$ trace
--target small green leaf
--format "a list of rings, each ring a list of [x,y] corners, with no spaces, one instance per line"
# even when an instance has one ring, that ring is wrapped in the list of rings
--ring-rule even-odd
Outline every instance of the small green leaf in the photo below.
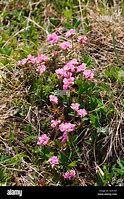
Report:
[[[78,26],[81,24],[81,20],[77,20],[75,17],[73,20],[73,26],[75,29],[79,27]]]
[[[66,22],[65,24],[64,22],[64,26],[68,29],[74,28],[73,27],[70,23]]]
[[[90,120],[93,126],[93,127],[98,128],[96,127],[100,127],[100,125],[98,116],[91,114],[90,115]]]
[[[62,164],[64,164],[68,162],[68,157],[66,156],[62,153],[60,153],[59,156],[59,158]]]
[[[56,18],[50,18],[50,22],[55,26],[58,26],[60,22],[60,20]]]
[[[78,161],[76,160],[72,162],[67,166],[70,168],[72,168],[76,166]]]
[[[73,15],[72,9],[67,9],[63,11],[65,17],[69,20],[72,18],[72,13]]]

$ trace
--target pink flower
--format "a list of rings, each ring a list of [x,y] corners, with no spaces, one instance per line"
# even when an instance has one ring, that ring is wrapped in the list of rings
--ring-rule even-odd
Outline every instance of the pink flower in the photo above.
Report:
[[[79,36],[77,41],[82,45],[84,46],[87,42],[88,38],[85,36]]]
[[[65,180],[72,180],[74,177],[75,179],[76,173],[74,169],[73,169],[69,171],[68,171],[63,175]]]
[[[58,104],[58,98],[55,96],[54,95],[50,95],[49,97],[50,101],[51,102],[55,104]]]
[[[36,71],[37,71],[41,74],[40,75],[46,71],[46,66],[45,65],[41,65],[40,67],[39,65]]]
[[[42,61],[47,62],[49,58],[48,57],[47,55],[43,55],[42,53]]]
[[[66,50],[69,48],[71,48],[71,44],[68,42],[64,41],[64,42],[60,44],[61,49]]]
[[[80,104],[78,103],[73,103],[72,102],[71,107],[74,111],[78,111],[79,109]]]
[[[85,78],[93,79],[94,75],[94,73],[90,70],[84,70],[83,75],[84,73]]]
[[[29,54],[27,58],[27,62],[33,64],[37,63],[36,62],[37,57],[35,57],[30,54]]]
[[[26,57],[28,58],[23,59],[20,61],[18,61],[18,65],[25,65],[27,63],[35,64],[36,62],[36,58],[30,54]]]
[[[68,78],[64,78],[63,81],[64,85],[63,83],[63,89],[66,90],[69,88],[70,88],[70,86],[74,84],[74,77],[69,77],[71,78],[66,79]]]
[[[58,79],[62,79],[64,76],[64,69],[62,68],[58,68],[60,69],[56,69],[55,72],[57,76]]]
[[[77,67],[77,72],[81,72],[85,70],[86,68],[86,64],[84,63],[82,64]]]
[[[64,132],[62,136],[59,138],[61,140],[61,144],[62,142],[63,144],[67,142],[68,137],[67,132]]]
[[[28,63],[35,64],[37,60],[37,58],[36,57],[32,57],[28,62]]]
[[[45,134],[41,135],[38,139],[38,140],[37,144],[43,146],[47,145],[48,141],[49,141],[49,137]]]
[[[27,59],[25,58],[19,61],[18,61],[17,65],[19,66],[22,66],[26,64],[27,63]]]
[[[58,42],[60,38],[60,36],[59,36],[55,33],[51,33],[53,34],[49,34],[47,37],[47,41],[48,41],[52,44],[54,44]]]
[[[59,124],[62,122],[59,120],[51,120],[51,126],[52,128],[56,128],[58,125]]]
[[[62,68],[66,71],[74,72],[75,70],[75,68],[73,64],[69,62]]]
[[[53,156],[47,161],[51,164],[52,168],[58,164],[59,164],[59,161],[57,156]]]
[[[69,132],[73,132],[75,129],[75,124],[71,124],[70,122],[67,123],[66,121],[65,123],[61,123],[59,126],[60,131],[63,132],[67,132],[65,133]]]
[[[25,65],[27,63],[27,59],[25,57],[22,61],[22,65]]]
[[[64,74],[63,74],[65,78],[71,78],[72,77],[72,73],[67,71],[64,71]]]
[[[21,66],[22,64],[21,60],[20,59],[17,63],[18,66]]]
[[[28,60],[32,60],[30,59],[34,58],[34,55],[33,57],[30,53],[27,58]]]
[[[30,54],[27,56],[27,60],[26,58],[18,62],[18,65],[26,65],[24,64],[28,63],[31,64],[29,63],[34,64],[38,64],[42,62],[47,62],[48,60],[48,56],[42,54],[37,57],[35,57]]]
[[[74,65],[77,65],[78,63],[77,59],[73,59],[68,62]]]
[[[48,56],[46,55],[40,54],[42,55],[38,55],[35,59],[37,64],[41,63],[42,62],[47,62],[48,60]]]
[[[66,90],[70,88],[71,87],[66,84],[63,84],[63,90]]]
[[[82,117],[83,117],[87,115],[87,111],[84,109],[79,109],[77,112],[78,115]]]
[[[67,31],[65,36],[68,38],[72,36],[74,34],[75,30],[73,29],[71,29]]]
[[[68,78],[70,78],[72,75],[72,73],[67,71],[63,68],[60,68],[56,70],[55,71],[56,74],[58,79],[62,79],[63,77]]]
[[[48,60],[48,56],[41,54],[42,55],[38,55],[36,58],[36,63],[47,62]]]

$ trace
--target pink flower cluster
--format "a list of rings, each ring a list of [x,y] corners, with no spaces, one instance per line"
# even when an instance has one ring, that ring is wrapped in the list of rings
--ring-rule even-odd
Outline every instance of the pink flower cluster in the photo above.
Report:
[[[35,64],[36,60],[37,59],[33,56],[29,54],[28,57],[23,59],[19,61],[18,60],[18,64],[17,62],[18,66],[22,66],[28,63],[33,64]]]
[[[71,87],[74,83],[74,77],[72,77],[73,74],[71,73],[75,72],[75,67],[76,67],[78,63],[77,59],[73,59],[67,63],[63,68],[60,68],[56,70],[55,71],[58,79],[60,79],[64,78],[63,81],[63,89],[66,90]]]
[[[74,111],[78,111],[79,109],[80,104],[78,103],[73,103],[72,102],[71,107]]]
[[[43,64],[46,64],[49,60],[48,56],[47,56],[43,54],[41,54],[36,57],[33,56],[29,54],[27,57],[28,58],[21,59],[23,60],[18,61],[17,65],[20,66],[24,66],[26,64],[34,64],[32,65],[36,64],[37,66],[37,67],[36,71],[39,72],[40,75],[46,71],[46,66]]]
[[[56,128],[61,122],[60,120],[51,120],[51,126],[52,128]]]
[[[43,146],[47,145],[48,141],[49,141],[49,137],[45,134],[41,135],[38,139],[38,140],[37,144],[41,146]]]
[[[84,73],[85,78],[92,79],[94,78],[94,73],[90,70],[84,70],[83,75]]]
[[[67,63],[63,68],[60,68],[56,70],[55,71],[58,78],[59,79],[61,79],[65,77],[66,78],[71,77],[72,76],[72,72],[76,71],[75,70],[75,67],[78,63],[77,59],[73,59]]]
[[[73,77],[69,77],[71,78],[64,78],[63,81],[63,90],[67,90],[68,89],[74,84],[74,79],[76,78]]]
[[[51,33],[53,34],[49,34],[47,37],[47,41],[48,41],[52,44],[53,44],[57,43],[60,39],[60,35],[59,37],[56,33]],[[68,50],[66,49],[71,48],[71,44],[67,41],[65,41],[60,44],[60,48],[63,50]],[[73,29],[71,29],[67,31],[65,35],[67,39],[68,38],[70,37],[74,34],[75,30]]]
[[[51,103],[56,104],[58,104],[58,98],[56,96],[52,95],[50,95],[49,98]]]
[[[77,112],[77,114],[81,117],[83,117],[87,115],[87,111],[84,109],[79,109],[80,105],[79,103],[72,103],[71,106],[72,109]]]
[[[29,54],[27,57],[28,58],[21,59],[23,60],[18,61],[17,65],[20,66],[24,66],[26,64],[36,64],[45,63],[49,60],[48,56],[47,56],[43,54],[39,55],[36,57],[33,56]]]
[[[39,72],[40,75],[46,71],[46,66],[44,65],[40,65],[42,66],[38,66],[36,70],[38,72]]]
[[[94,78],[94,74],[91,70],[87,69],[86,70],[86,65],[87,64],[83,63],[77,67],[77,71],[78,73],[82,72],[85,77],[85,78],[92,79]]]
[[[77,114],[81,117],[85,117],[87,115],[87,111],[84,109],[79,109],[77,112]]]
[[[73,132],[75,130],[75,126],[77,125],[73,124],[69,123],[71,122],[64,122],[66,123],[62,123],[59,125],[59,129],[62,133],[63,131],[63,135],[59,138],[63,144],[66,143],[68,138],[68,134],[69,132]]]
[[[48,62],[49,59],[47,55],[41,54],[37,56],[36,59],[36,63],[38,64],[44,62],[46,62],[44,63]]]
[[[67,50],[67,49],[71,48],[71,44],[69,42],[65,41],[60,44],[60,48],[63,50]]]
[[[86,64],[84,63],[82,63],[82,64],[78,66],[78,62],[77,59],[72,59],[72,60],[65,64],[63,68],[56,69],[55,72],[57,76],[58,79],[63,79],[63,90],[66,90],[70,88],[74,83],[75,78],[73,76],[75,72],[80,73],[81,73],[86,77],[84,78],[93,79],[94,75],[94,74],[91,70],[87,70],[86,68]]]
[[[59,164],[59,160],[57,156],[52,156],[48,161],[52,167],[52,168]]]
[[[71,29],[67,31],[65,35],[67,39],[68,38],[72,36],[74,36],[72,35],[76,32],[75,31],[74,29]]]
[[[63,176],[65,180],[71,180],[75,178],[76,174],[75,170],[73,169],[71,170],[66,172]]]
[[[59,138],[63,144],[64,143],[66,142],[68,137],[67,133],[72,132],[75,130],[75,126],[77,126],[75,124],[71,124],[70,122],[61,123],[61,121],[59,120],[51,120],[51,127],[53,128],[57,128],[58,126],[59,130],[64,134]]]
[[[62,136],[59,138],[61,140],[61,144],[62,142],[63,144],[67,142],[68,137],[67,132],[64,132]]]
[[[89,39],[85,36],[79,36],[77,41],[83,46],[85,46],[87,44],[88,40]]]
[[[77,67],[77,72],[80,72],[85,71],[86,67],[86,65],[87,64],[83,63]]]
[[[75,67],[78,63],[77,59],[73,59],[67,63],[63,68],[65,71],[75,72]]]
[[[66,123],[61,123],[59,126],[60,131],[63,132],[67,132],[65,133],[72,132],[75,130],[75,124],[71,124],[70,122],[64,122]]]
[[[52,33],[51,35],[50,33],[47,37],[47,41],[48,41],[52,44],[53,44],[57,43],[60,39],[60,35],[59,37],[56,33]]]
[[[67,71],[63,68],[60,68],[55,71],[58,79],[62,79],[63,77],[68,78],[70,78],[72,75],[72,73]]]
[[[59,120],[51,120],[51,127],[53,128],[57,128],[55,127],[59,126],[59,129],[62,133],[63,131],[63,136],[62,136],[59,138],[63,141],[61,142],[64,143],[67,141],[67,133],[70,132],[74,131],[75,129],[75,124],[71,124],[70,122],[61,123],[61,121]],[[56,96],[52,95],[49,96],[50,101],[54,104],[58,104],[58,98]]]

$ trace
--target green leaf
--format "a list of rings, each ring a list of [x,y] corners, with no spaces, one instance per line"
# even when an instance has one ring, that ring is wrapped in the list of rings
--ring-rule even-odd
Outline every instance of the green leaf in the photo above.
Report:
[[[50,22],[55,26],[58,26],[60,22],[61,21],[57,18],[50,18]]]
[[[78,161],[76,160],[72,162],[67,166],[70,168],[72,168],[76,166]]]
[[[49,154],[45,154],[45,155],[48,159],[52,157],[51,156],[54,154],[50,152]]]
[[[117,162],[121,169],[124,170],[124,161],[123,161],[119,159]]]
[[[61,163],[64,164],[68,162],[68,157],[62,153],[59,153],[59,158]]]
[[[124,176],[124,170],[117,168],[113,168],[113,171],[117,173],[119,175]]]
[[[85,56],[84,54],[83,61],[83,62],[87,64],[87,68],[90,69],[92,69],[94,66],[93,58],[88,54],[86,54]]]
[[[92,127],[98,128],[96,127],[100,127],[99,118],[97,115],[90,114],[90,118],[91,124],[94,126]]]
[[[68,29],[74,28],[73,27],[70,23],[66,22],[65,24],[64,22],[64,26]]]
[[[118,73],[118,81],[120,82],[124,82],[124,70],[120,70]]]
[[[11,55],[11,49],[6,47],[5,48],[1,48],[0,51],[1,54],[9,56]]]
[[[29,134],[33,133],[32,132],[32,124],[29,123],[25,128],[24,126],[24,130]]]
[[[76,18],[73,18],[73,26],[75,29],[78,28],[79,25],[81,24],[81,20],[77,20]]]
[[[65,17],[69,20],[72,18],[72,13],[73,15],[72,9],[67,9],[63,11]]]
[[[118,68],[114,66],[110,66],[109,68],[105,70],[105,74],[106,78],[110,78],[112,82],[117,81],[118,77]]]
[[[89,100],[89,106],[90,110],[94,110],[97,106],[98,102],[97,104],[97,98],[95,97],[90,97]]]
[[[32,135],[27,136],[26,139],[25,137],[23,141],[26,145],[27,144],[33,141],[34,139],[35,141],[36,136]]]

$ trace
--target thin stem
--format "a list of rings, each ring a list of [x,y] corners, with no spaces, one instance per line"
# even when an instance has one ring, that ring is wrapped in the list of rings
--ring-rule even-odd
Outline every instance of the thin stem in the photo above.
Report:
[[[81,17],[81,21],[83,30],[84,32],[84,25],[83,14],[81,6],[81,2],[82,1],[78,0],[79,4],[79,6]]]

